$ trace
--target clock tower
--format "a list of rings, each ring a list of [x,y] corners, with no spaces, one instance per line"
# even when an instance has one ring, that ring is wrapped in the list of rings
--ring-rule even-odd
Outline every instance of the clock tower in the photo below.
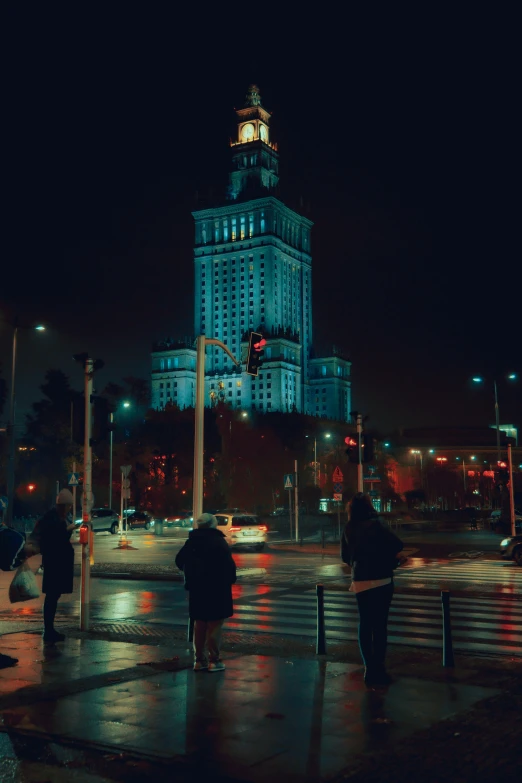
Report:
[[[270,113],[262,107],[259,89],[255,84],[249,86],[244,107],[236,111],[238,121],[237,130],[237,140],[231,142],[232,152],[232,171],[230,175],[229,195],[232,200],[236,200],[242,192],[253,187],[271,190],[276,187],[279,179],[278,174],[278,160],[277,145],[270,143]]]

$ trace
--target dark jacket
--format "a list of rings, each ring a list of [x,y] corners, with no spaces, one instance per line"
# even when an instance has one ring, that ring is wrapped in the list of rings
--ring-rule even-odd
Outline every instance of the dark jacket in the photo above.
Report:
[[[341,557],[344,562],[352,567],[353,581],[359,581],[385,579],[393,576],[393,570],[398,566],[397,555],[403,548],[403,542],[379,521],[378,517],[373,517],[362,523],[355,532],[350,527],[350,522],[346,525],[343,533],[341,545]]]
[[[68,522],[60,517],[55,506],[45,514],[37,523],[31,537],[39,546],[42,556],[42,563],[44,570],[42,589],[42,593],[73,593],[74,558],[74,550],[70,541],[72,531],[67,531]]]
[[[189,614],[192,619],[203,620],[216,620],[231,617],[233,613],[232,591],[231,586],[236,580],[236,567],[224,535],[220,530],[214,528],[202,529],[191,530],[183,547],[178,553],[175,560],[177,567],[185,573],[185,587],[189,592]]]

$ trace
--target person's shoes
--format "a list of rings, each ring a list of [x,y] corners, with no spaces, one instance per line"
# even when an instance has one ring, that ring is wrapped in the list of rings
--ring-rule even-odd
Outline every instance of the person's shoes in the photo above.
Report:
[[[379,686],[388,686],[393,682],[393,678],[387,673],[385,669],[382,669],[372,672],[370,681],[368,684]]]
[[[52,644],[57,642],[61,642],[65,640],[65,635],[54,630],[49,632],[44,632],[43,639],[44,643],[48,644]]]
[[[14,666],[18,663],[18,659],[8,655],[0,654],[0,669],[2,669]]]
[[[204,671],[208,670],[208,663],[205,661],[195,661],[193,666],[193,670],[197,672],[198,671]]]
[[[217,672],[225,670],[225,665],[222,661],[218,660],[219,661],[210,662],[208,666],[208,671],[211,672]]]

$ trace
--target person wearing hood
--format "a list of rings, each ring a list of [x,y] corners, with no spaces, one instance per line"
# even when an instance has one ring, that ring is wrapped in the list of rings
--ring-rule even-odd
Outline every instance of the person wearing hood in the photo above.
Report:
[[[44,622],[44,630],[43,637],[44,643],[51,644],[65,640],[65,635],[55,630],[54,624],[58,601],[63,593],[73,593],[74,555],[74,550],[70,541],[71,535],[76,526],[70,515],[73,504],[73,496],[69,489],[62,489],[57,496],[56,505],[52,508],[38,521],[30,538],[30,542],[37,546],[42,554],[43,576],[42,591],[45,595],[43,610]]]
[[[232,586],[236,580],[236,567],[224,534],[217,527],[216,517],[205,512],[196,521],[197,528],[191,531],[187,540],[175,558],[176,566],[185,573],[185,588],[189,593],[189,616],[194,622],[193,646],[194,650],[194,671],[204,671],[215,672],[225,670],[225,665],[220,659],[220,644],[223,621],[233,615]]]
[[[403,542],[381,523],[376,511],[373,507],[369,496],[357,493],[347,508],[349,519],[341,538],[341,559],[352,568],[352,583],[349,591],[355,593],[359,616],[358,641],[365,668],[364,680],[367,685],[388,685],[392,680],[386,671],[385,662],[388,616],[393,594],[393,570],[407,559],[399,555],[403,548]]]

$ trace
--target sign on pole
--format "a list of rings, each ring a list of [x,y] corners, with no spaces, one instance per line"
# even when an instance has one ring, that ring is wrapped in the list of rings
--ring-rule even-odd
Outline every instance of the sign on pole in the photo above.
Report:
[[[79,484],[79,473],[73,472],[68,474],[68,485],[74,487],[78,486]]]
[[[342,493],[334,493],[333,497],[334,501],[342,501]]]
[[[284,477],[284,489],[289,489],[291,490],[294,486],[294,474],[285,474]]]
[[[128,478],[129,475],[132,469],[132,465],[125,465],[120,468],[122,474],[125,479]]]
[[[344,477],[342,472],[338,466],[334,469],[333,476],[333,482],[338,483],[342,483]]]
[[[122,497],[125,499],[130,499],[130,479],[126,478],[125,477],[122,481]]]

